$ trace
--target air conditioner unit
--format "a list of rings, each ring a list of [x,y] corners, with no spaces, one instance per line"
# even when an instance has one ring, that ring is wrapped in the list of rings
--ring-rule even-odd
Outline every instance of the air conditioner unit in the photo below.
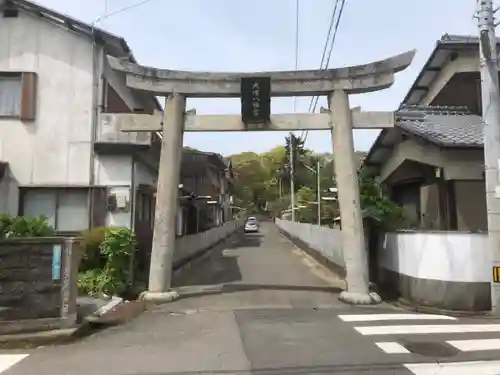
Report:
[[[117,211],[128,211],[130,207],[130,193],[124,190],[122,191],[113,191],[108,194],[107,205],[108,211],[114,212]]]

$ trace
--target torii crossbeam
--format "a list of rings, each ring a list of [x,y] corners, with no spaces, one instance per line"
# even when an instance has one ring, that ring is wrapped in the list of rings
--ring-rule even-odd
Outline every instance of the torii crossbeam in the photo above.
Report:
[[[166,96],[165,110],[163,114],[148,115],[140,114],[104,114],[102,120],[112,124],[122,131],[163,131],[149,283],[149,289],[144,298],[155,300],[171,300],[177,295],[170,290],[171,270],[175,244],[175,226],[183,131],[313,130],[330,129],[332,137],[342,232],[342,244],[347,274],[346,278],[347,290],[341,293],[340,299],[348,303],[363,304],[377,303],[381,298],[369,292],[367,258],[360,204],[352,128],[384,128],[394,126],[394,112],[364,112],[351,110],[349,103],[349,94],[365,93],[385,89],[394,84],[394,75],[410,66],[415,54],[414,50],[387,59],[362,65],[323,70],[283,71],[251,73],[231,73],[191,72],[160,69],[138,65],[125,60],[107,57],[111,67],[126,74],[127,87]],[[199,116],[186,111],[186,97],[211,98],[243,97],[242,108],[245,103],[244,80],[253,82],[258,88],[252,103],[255,113],[254,118],[227,115]],[[329,108],[318,114],[306,114],[262,115],[260,109],[271,107],[265,103],[270,97],[297,96],[312,96],[327,95]],[[259,91],[258,82],[268,83],[268,90]]]

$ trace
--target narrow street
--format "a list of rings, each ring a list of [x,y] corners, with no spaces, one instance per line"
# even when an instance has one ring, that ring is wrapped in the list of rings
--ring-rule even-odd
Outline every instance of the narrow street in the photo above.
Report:
[[[306,374],[473,374],[478,375],[499,374],[500,363],[491,359],[499,358],[500,350],[485,350],[484,341],[455,341],[500,338],[500,326],[496,320],[457,318],[410,313],[384,304],[373,307],[353,307],[337,302],[340,280],[300,252],[270,224],[262,224],[261,233],[238,236],[212,252],[210,257],[197,261],[190,270],[175,281],[184,298],[176,302],[155,307],[128,324],[108,329],[75,343],[57,347],[45,347],[18,353],[28,356],[23,359],[12,352],[0,352],[0,365],[20,359],[16,364],[1,375],[55,374],[62,375],[122,375],[255,374],[263,375]],[[450,363],[488,360],[467,365]],[[490,345],[497,349],[499,340],[489,340]]]

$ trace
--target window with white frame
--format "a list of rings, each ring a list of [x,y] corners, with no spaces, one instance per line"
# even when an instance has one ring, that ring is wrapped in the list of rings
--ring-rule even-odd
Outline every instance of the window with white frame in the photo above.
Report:
[[[21,91],[22,84],[21,79],[21,75],[11,74],[13,75],[0,75],[0,117],[20,117],[21,113]]]
[[[59,232],[76,232],[88,229],[89,221],[88,198],[88,190],[80,188],[60,188],[56,189],[44,188],[27,188],[22,195],[22,213],[24,216],[37,217],[41,215],[48,217],[48,223],[52,226]]]

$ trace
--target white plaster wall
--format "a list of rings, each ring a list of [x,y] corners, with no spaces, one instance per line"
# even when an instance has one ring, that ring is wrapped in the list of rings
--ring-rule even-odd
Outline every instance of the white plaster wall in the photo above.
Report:
[[[491,256],[488,250],[487,241],[488,237],[484,234],[458,233],[454,232],[420,233],[403,233],[387,233],[379,250],[379,263],[381,267],[394,272],[421,279],[437,280],[461,282],[491,282]]]
[[[96,184],[106,186],[130,186],[132,178],[132,155],[98,155],[96,158],[95,168]]]
[[[135,177],[136,185],[143,184],[156,187],[158,174],[153,172],[153,171],[142,163],[138,162],[134,165],[136,165],[136,173]]]
[[[90,144],[92,115],[92,59],[93,53],[91,43],[81,37],[33,16],[20,13],[19,18],[4,18],[0,23],[0,71],[29,71],[38,73],[37,106],[36,121],[24,123],[20,121],[0,119],[0,159],[9,163],[13,179],[19,184],[56,184],[89,185]],[[12,192],[8,199],[17,201],[17,192]]]
[[[188,258],[199,252],[211,247],[223,239],[229,236],[244,226],[245,218],[237,218],[239,219],[229,221],[218,227],[213,228],[209,230],[195,234],[179,237],[176,240],[176,244],[174,256],[174,263],[178,263],[184,259]]]
[[[295,237],[307,244],[311,248],[319,252],[338,266],[345,267],[344,257],[343,255],[341,239],[341,231],[337,229],[333,229],[310,224],[293,222],[276,218],[276,223],[278,227],[293,237]]]
[[[132,175],[132,156],[128,155],[100,155],[96,157],[95,170],[96,184],[99,185],[107,186],[110,194],[117,193],[128,193],[130,199]],[[129,209],[128,211],[108,212],[106,218],[106,226],[117,226],[130,228],[132,224],[131,221],[131,213]]]

